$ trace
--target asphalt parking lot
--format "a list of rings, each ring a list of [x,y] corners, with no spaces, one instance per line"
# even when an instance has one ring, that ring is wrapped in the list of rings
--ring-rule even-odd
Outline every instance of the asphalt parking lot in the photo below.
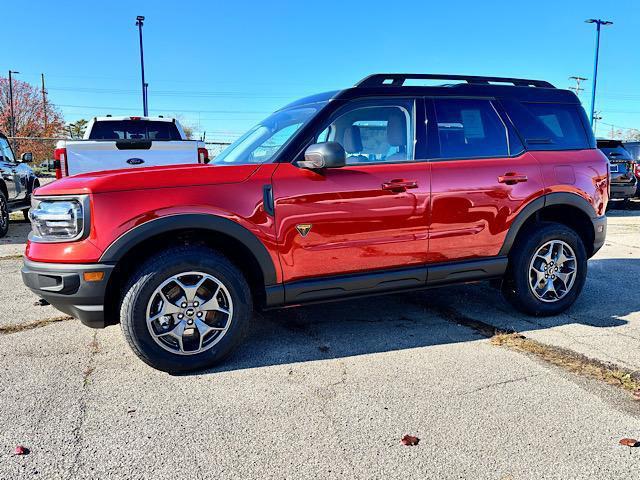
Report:
[[[582,297],[566,315],[538,320],[515,313],[488,284],[468,285],[271,312],[256,317],[250,339],[224,365],[214,370],[176,377],[147,368],[127,347],[117,326],[98,331],[87,329],[48,306],[39,306],[20,280],[20,256],[29,225],[13,221],[10,236],[0,240],[0,478],[459,478],[636,478],[640,469],[640,449],[618,445],[622,437],[640,438],[640,403],[629,391],[552,364],[540,356],[496,344],[477,328],[478,323],[520,333],[544,346],[558,347],[640,374],[640,300],[637,292],[640,275],[640,202],[628,210],[611,210],[607,243],[592,261]],[[403,434],[417,435],[421,443],[411,447],[399,444]],[[12,456],[16,444],[30,448],[28,456]]]

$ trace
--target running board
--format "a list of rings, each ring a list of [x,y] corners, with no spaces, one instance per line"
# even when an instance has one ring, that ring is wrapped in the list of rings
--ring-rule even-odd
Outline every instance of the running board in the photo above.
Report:
[[[479,281],[502,277],[506,271],[508,258],[504,256],[450,263],[433,264],[416,267],[318,278],[286,283],[284,285],[284,299],[278,286],[267,287],[267,308],[288,305],[327,301],[407,290],[413,290],[451,284]]]

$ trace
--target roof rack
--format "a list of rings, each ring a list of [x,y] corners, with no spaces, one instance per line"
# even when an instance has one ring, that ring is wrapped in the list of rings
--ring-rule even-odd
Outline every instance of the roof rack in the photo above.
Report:
[[[447,80],[464,81],[469,84],[480,85],[487,85],[492,82],[499,83],[509,83],[515,86],[523,86],[545,88],[555,88],[552,84],[546,81],[526,79],[501,77],[474,76],[462,75],[420,74],[374,74],[365,78],[356,84],[356,87],[395,86],[403,86],[406,80],[410,79],[431,80]]]

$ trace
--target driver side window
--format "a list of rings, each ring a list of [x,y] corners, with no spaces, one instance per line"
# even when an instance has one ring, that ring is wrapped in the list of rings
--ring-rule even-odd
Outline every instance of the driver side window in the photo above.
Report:
[[[374,163],[392,163],[414,161],[414,123],[413,118],[414,100],[394,100],[378,99],[377,100],[357,101],[346,106],[336,114],[329,124],[316,138],[316,143],[322,143],[330,141],[341,143],[347,154],[346,164],[350,165]]]

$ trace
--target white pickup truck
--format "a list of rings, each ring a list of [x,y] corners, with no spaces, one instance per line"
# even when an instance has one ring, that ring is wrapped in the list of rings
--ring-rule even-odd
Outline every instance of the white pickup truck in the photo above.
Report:
[[[187,140],[183,129],[177,120],[163,117],[124,117],[106,116],[93,118],[88,125],[82,140],[64,140],[57,143],[55,153],[56,178],[88,172],[163,165],[198,163],[208,163],[209,157],[203,141]]]

